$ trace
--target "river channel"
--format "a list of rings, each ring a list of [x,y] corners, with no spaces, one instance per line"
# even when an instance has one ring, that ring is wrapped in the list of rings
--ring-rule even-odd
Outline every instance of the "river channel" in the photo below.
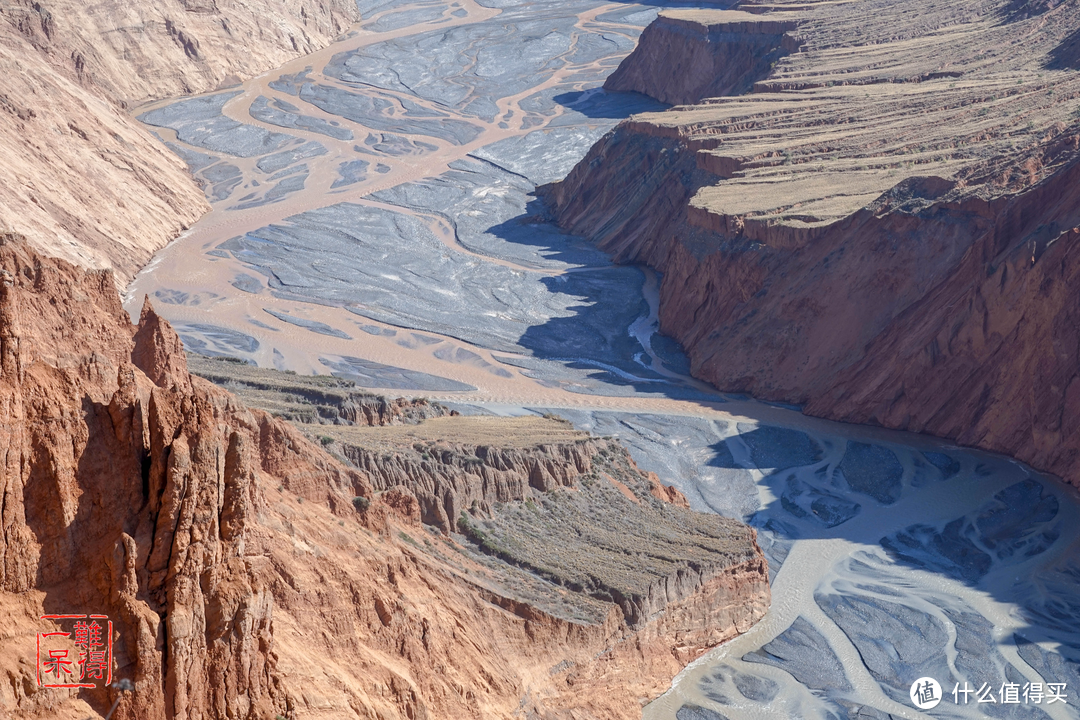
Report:
[[[146,294],[192,350],[304,373],[333,373],[387,394],[431,397],[468,413],[517,414],[553,411],[584,429],[621,438],[641,466],[683,491],[694,509],[738,518],[756,526],[771,567],[773,608],[750,632],[708,653],[680,674],[669,691],[643,710],[653,720],[744,720],[754,718],[1080,718],[1080,503],[1074,489],[1007,458],[955,447],[933,438],[816,420],[790,408],[717,393],[689,376],[689,364],[677,345],[657,332],[657,278],[648,269],[613,265],[605,254],[552,226],[534,190],[565,175],[597,139],[628,115],[664,107],[646,97],[599,89],[657,12],[657,6],[584,0],[360,1],[363,20],[335,44],[235,87],[139,108],[137,117],[185,160],[203,185],[214,210],[156,256],[128,287],[124,304],[135,316]],[[922,676],[938,680],[945,698],[933,710],[916,710],[908,690]]]

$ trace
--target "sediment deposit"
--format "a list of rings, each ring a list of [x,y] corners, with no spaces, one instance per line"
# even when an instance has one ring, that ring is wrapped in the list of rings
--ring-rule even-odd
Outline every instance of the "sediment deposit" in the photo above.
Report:
[[[1080,19],[1066,6],[958,2],[926,7],[916,22],[904,18],[908,6],[884,1],[803,9],[796,29],[785,30],[780,46],[791,50],[747,93],[632,117],[599,142],[564,181],[548,189],[562,227],[591,238],[623,262],[644,262],[662,272],[660,328],[685,345],[694,375],[723,389],[803,405],[807,412],[825,417],[929,433],[1015,456],[1080,484],[1080,435],[1075,424],[1080,400],[1075,322],[1080,309],[1069,288],[1076,275],[1078,142],[1074,112],[1080,84],[1071,50]],[[660,97],[671,91],[664,73],[644,70],[673,55],[675,15],[657,22],[617,76],[638,78],[633,88]],[[751,21],[724,41],[741,53],[755,25]],[[689,58],[702,53],[700,40],[684,31],[684,51]],[[695,11],[700,27],[708,27],[708,13]]]

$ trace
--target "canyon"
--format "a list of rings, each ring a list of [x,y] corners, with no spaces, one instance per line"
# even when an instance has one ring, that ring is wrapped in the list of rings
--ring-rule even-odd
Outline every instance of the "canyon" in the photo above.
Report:
[[[290,2],[268,6],[221,0],[176,0],[138,4],[111,2],[90,5],[62,0],[43,3],[19,0],[0,8],[0,106],[5,113],[0,129],[0,172],[11,181],[0,203],[4,231],[17,232],[51,254],[83,266],[113,269],[121,286],[162,247],[202,216],[210,207],[182,163],[124,111],[133,105],[185,93],[198,93],[233,84],[301,54],[323,47],[349,28],[359,16],[355,3],[345,0]]]
[[[922,13],[917,26],[904,24],[905,9],[894,3],[814,9],[788,15],[666,10],[607,85],[683,104],[669,111],[634,116],[597,144],[566,178],[548,191],[561,227],[591,239],[622,262],[642,262],[661,272],[660,328],[685,346],[695,375],[722,389],[799,405],[812,415],[928,433],[1011,455],[1079,484],[1077,303],[1068,289],[1076,276],[1077,203],[1074,197],[1079,141],[1075,127],[1076,71],[1063,57],[1076,30],[1076,15],[1063,7],[951,3]],[[691,74],[681,74],[688,87],[674,87],[664,71],[681,57],[696,67],[709,67],[699,56],[744,74],[706,87]],[[776,58],[772,67],[750,64],[750,57]]]
[[[577,433],[514,451],[485,447],[464,470],[441,439],[445,460],[399,471],[403,451],[348,468],[290,424],[253,408],[187,371],[181,341],[147,302],[136,327],[127,322],[109,272],[86,271],[36,253],[23,238],[7,235],[0,242],[3,393],[3,600],[7,627],[1,700],[7,711],[23,717],[83,717],[121,697],[115,717],[340,717],[343,711],[368,717],[445,717],[508,716],[515,708],[543,718],[566,708],[595,717],[628,717],[684,663],[750,626],[766,612],[769,596],[765,561],[749,527],[691,512],[639,471],[617,442],[591,440]],[[594,587],[523,572],[521,560],[499,564],[454,542],[455,525],[425,531],[416,498],[432,483],[496,483],[490,498],[551,505],[555,488],[577,490],[582,477],[622,498],[627,523],[640,511],[663,523],[646,529],[633,547],[616,540],[606,561],[582,541],[539,534],[528,547],[540,557],[560,551],[591,557],[586,574],[602,583]],[[135,682],[130,695],[108,688],[79,693],[38,688],[23,640],[49,626],[39,615],[87,605],[114,618],[116,673]],[[411,419],[409,409],[382,403],[395,409],[372,417],[387,428]],[[468,487],[458,487],[452,512],[467,509]],[[592,497],[579,510],[606,506]]]
[[[377,0],[259,5],[164,0],[145,7],[14,4],[0,10],[7,76],[0,83],[4,173],[14,179],[0,216],[13,229],[0,239],[0,409],[4,712],[28,718],[101,716],[118,699],[115,717],[626,718],[709,720],[912,717],[910,682],[929,674],[943,686],[1041,682],[1080,688],[1080,576],[1071,550],[1080,539],[1077,463],[1075,304],[1068,291],[1073,272],[1077,20],[1066,3],[957,0],[942,4],[770,2],[701,9],[583,0]],[[136,690],[41,690],[34,681],[33,637],[56,626],[43,613],[106,612],[116,625],[116,673]],[[993,708],[1001,717],[1075,718],[1073,695],[1065,704]],[[982,717],[983,705],[955,703],[945,694],[951,717]]]

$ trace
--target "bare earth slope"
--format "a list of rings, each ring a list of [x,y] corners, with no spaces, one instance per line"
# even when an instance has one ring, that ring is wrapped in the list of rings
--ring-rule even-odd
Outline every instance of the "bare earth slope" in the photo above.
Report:
[[[0,9],[0,18],[35,48],[58,72],[126,106],[156,99],[213,90],[223,83],[251,76],[327,45],[360,17],[355,3],[350,0],[286,0],[282,2],[238,2],[234,0],[158,0],[136,3],[113,0],[91,4],[62,0],[33,1],[17,0]]]
[[[622,260],[648,263],[662,272],[660,327],[686,345],[695,375],[720,387],[805,405],[810,414],[935,434],[1012,455],[1080,484],[1080,342],[1075,278],[1078,272],[1080,134],[1075,123],[1080,87],[1076,46],[1080,20],[1071,5],[963,0],[940,4],[868,0],[807,6],[780,44],[794,49],[747,93],[633,117],[600,141],[564,181],[548,189],[562,226],[591,237]],[[659,73],[642,72],[651,61],[671,57],[671,34],[647,33],[627,64],[637,68],[637,89],[659,96],[668,89]],[[687,53],[739,54],[722,42],[703,49],[700,38],[710,24],[731,19],[698,11],[699,40],[687,41]],[[723,41],[740,47],[756,41],[731,32]],[[755,26],[746,15],[743,35]]]
[[[209,209],[202,192],[193,182],[183,162],[113,104],[56,71],[24,38],[0,21],[0,172],[5,180],[0,198],[0,228],[19,232],[51,254],[86,267],[115,268],[121,280],[131,277],[154,253]]]
[[[189,374],[179,338],[147,302],[138,326],[129,324],[108,272],[88,272],[36,253],[22,240],[6,234],[0,238],[0,607],[4,622],[0,643],[0,713],[5,717],[82,719],[109,706],[114,691],[38,689],[35,678],[35,634],[52,629],[40,614],[101,613],[115,622],[115,676],[135,681],[113,718],[445,718],[514,717],[634,718],[684,664],[711,646],[748,629],[768,606],[767,568],[753,530],[737,522],[676,507],[678,492],[655,488],[616,443],[564,438],[560,423],[546,448],[488,449],[491,461],[447,455],[434,467],[411,449],[387,450],[369,472],[347,467],[290,425]],[[471,522],[497,524],[504,545],[511,513],[531,513],[521,501],[597,514],[587,498],[622,496],[623,512],[666,518],[665,534],[635,535],[635,544],[587,563],[602,585],[577,589],[485,554],[466,540],[421,527],[417,494],[439,482],[456,483],[463,496],[501,499],[503,515],[469,508]],[[541,540],[521,560],[583,551],[571,542],[545,546]],[[679,527],[708,527],[687,553],[676,552]],[[500,495],[488,482],[516,483],[517,495]],[[391,413],[408,420],[413,410],[399,402]],[[410,473],[378,492],[403,467]],[[543,485],[543,477],[559,477],[558,487]],[[581,572],[563,562],[563,574]]]
[[[160,0],[150,3],[107,2],[91,4],[55,1],[5,3],[0,12],[0,175],[6,179],[0,199],[0,228],[19,232],[50,253],[87,267],[110,267],[124,283],[158,250],[210,208],[183,164],[122,111],[132,103],[214,89],[227,79],[250,76],[329,43],[357,18],[356,4],[347,0],[328,2],[249,3]]]

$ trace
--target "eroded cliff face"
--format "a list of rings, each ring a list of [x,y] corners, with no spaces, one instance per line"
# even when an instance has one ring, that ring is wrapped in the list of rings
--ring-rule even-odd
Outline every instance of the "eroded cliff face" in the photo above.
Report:
[[[1053,69],[1078,19],[1050,6],[1024,13],[1011,6],[957,3],[932,8],[918,23],[903,21],[901,4],[882,2],[847,10],[809,11],[796,34],[801,50],[787,57],[747,95],[634,117],[599,142],[563,182],[547,189],[562,226],[592,238],[621,261],[646,263],[662,271],[660,327],[685,345],[695,374],[720,388],[803,405],[810,414],[940,435],[1014,456],[1080,485],[1080,435],[1077,431],[1078,300],[1066,290],[1077,272],[1074,228],[1080,226],[1080,199],[1076,192],[1080,139],[1067,113],[1080,85],[1075,69]],[[1028,38],[988,57],[962,54],[966,43],[996,43]]]
[[[6,180],[0,203],[0,229],[18,232],[49,253],[85,267],[113,269],[121,282],[126,282],[153,254],[210,208],[182,162],[124,112],[129,105],[153,99],[212,90],[230,78],[247,77],[328,44],[358,18],[355,3],[347,0],[255,4],[208,0],[89,4],[55,0],[7,3],[0,10],[0,172]]]
[[[773,14],[761,16],[739,11],[723,11],[667,10],[646,28],[634,53],[627,57],[604,83],[605,90],[639,92],[673,105],[693,103],[704,98],[740,94],[750,89],[754,82],[765,77],[778,58],[798,46],[784,34],[798,26],[797,14]]]
[[[88,5],[67,0],[17,0],[0,10],[0,22],[13,30],[64,77],[125,107],[156,99],[209,91],[251,76],[303,54],[325,47],[360,17],[356,4],[350,0],[292,0],[270,3],[249,3],[232,0],[158,0],[136,4],[116,1]]]
[[[3,443],[3,528],[0,585],[5,593],[31,598],[32,612],[66,613],[73,607],[110,615],[118,625],[117,674],[134,680],[136,691],[120,705],[120,717],[268,716],[287,709],[286,693],[274,671],[271,636],[273,602],[263,554],[268,537],[255,527],[256,516],[268,503],[256,479],[261,472],[281,478],[293,491],[328,506],[333,493],[362,494],[367,488],[361,477],[315,452],[297,432],[261,413],[251,413],[220,390],[187,374],[176,334],[146,305],[137,331],[128,323],[109,273],[88,273],[30,252],[21,241],[5,235],[0,245],[3,374],[0,379]],[[30,652],[29,644],[5,663],[14,681],[3,699],[8,710],[43,711],[55,703],[54,691],[34,691],[33,667],[15,662]],[[107,698],[91,690],[85,698],[100,709]]]
[[[341,451],[356,467],[365,471],[378,490],[388,490],[396,486],[406,487],[417,497],[421,521],[449,532],[456,529],[460,513],[472,507],[489,513],[496,503],[523,502],[531,497],[530,488],[543,492],[559,488],[575,487],[579,476],[591,468],[592,458],[607,441],[584,440],[532,448],[503,448],[488,446],[471,446],[446,442],[418,447],[411,452],[397,452],[386,458],[384,452],[346,444]]]
[[[751,626],[767,609],[766,567],[756,543],[756,532],[732,520],[691,512],[685,498],[674,488],[665,488],[654,474],[643,473],[617,441],[589,437],[500,447],[459,443],[450,438],[399,446],[395,451],[353,444],[365,434],[344,432],[340,451],[356,467],[364,471],[376,489],[405,501],[397,505],[416,508],[407,513],[447,534],[461,532],[482,551],[516,568],[526,568],[554,585],[619,608],[626,626],[636,632],[662,617],[668,630],[678,635],[687,659]],[[669,606],[683,609],[668,617]]]
[[[446,537],[424,531],[407,492],[378,493],[365,472],[345,467],[290,424],[240,404],[235,397],[188,373],[176,333],[146,304],[137,327],[129,324],[108,272],[89,272],[34,252],[23,240],[5,234],[0,242],[0,599],[5,624],[0,709],[27,718],[83,717],[108,708],[112,690],[44,690],[35,685],[34,635],[52,627],[37,618],[44,613],[101,613],[114,621],[115,677],[131,678],[136,690],[121,699],[115,718],[275,717],[447,718],[508,717],[523,711],[537,717],[636,718],[640,700],[656,695],[688,659],[760,618],[768,602],[767,572],[750,529],[731,536],[733,560],[698,578],[674,578],[663,587],[666,604],[659,616],[631,627],[617,604],[589,601],[597,616],[589,621],[568,619],[515,596],[490,578],[490,569]]]

